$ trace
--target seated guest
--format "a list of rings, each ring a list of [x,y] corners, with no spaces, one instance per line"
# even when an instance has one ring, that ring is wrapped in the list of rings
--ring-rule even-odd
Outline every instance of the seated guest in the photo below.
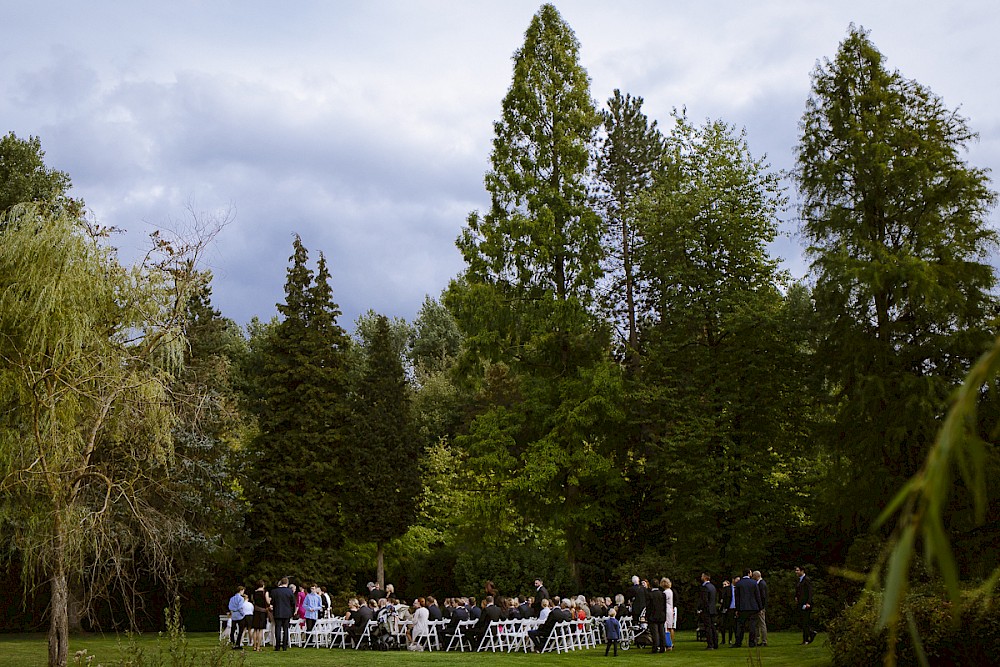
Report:
[[[469,632],[470,639],[474,648],[478,648],[483,638],[488,631],[489,627],[492,622],[505,620],[502,610],[494,603],[494,599],[492,595],[487,595],[484,601],[484,606],[478,621]]]
[[[543,599],[541,602],[541,606],[538,618],[540,622],[544,622],[547,618],[551,612],[552,608],[548,599]]]
[[[428,614],[428,621],[438,621],[442,620],[443,616],[435,598],[431,596],[427,596],[426,601],[426,607]]]
[[[460,622],[469,620],[469,615],[464,605],[458,600],[450,600],[451,603],[449,620],[447,626],[438,626],[438,636],[443,648],[446,648],[454,635],[455,635]]]
[[[534,630],[529,630],[528,635],[534,645],[536,652],[541,652],[554,627],[558,622],[571,620],[569,600],[563,600],[559,608],[553,609],[549,614],[546,620],[541,626]]]

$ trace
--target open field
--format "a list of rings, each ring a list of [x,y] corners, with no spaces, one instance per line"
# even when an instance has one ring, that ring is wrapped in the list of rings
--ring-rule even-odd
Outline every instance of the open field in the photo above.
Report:
[[[505,665],[568,665],[607,664],[615,658],[605,658],[603,648],[556,655],[473,653],[417,653],[406,651],[387,653],[333,649],[294,649],[276,654],[271,648],[261,653],[247,652],[245,665],[251,667],[324,667],[394,665],[446,665],[450,667],[491,667]],[[738,649],[721,648],[717,651],[705,651],[702,643],[694,641],[692,632],[677,634],[674,650],[664,655],[651,655],[648,650],[632,649],[626,652],[620,651],[617,661],[630,665],[634,664],[702,667],[749,665],[751,656],[760,656],[762,665],[770,667],[828,667],[831,663],[830,651],[825,644],[825,634],[808,646],[799,646],[800,636],[797,632],[769,633],[769,646],[753,653],[745,647]],[[44,634],[0,635],[0,667],[45,667],[47,656],[46,638]],[[96,636],[74,637],[71,641],[71,665],[74,652],[84,649],[95,658],[90,667],[115,665],[119,658],[118,639],[113,636]],[[207,652],[217,641],[216,633],[193,633],[187,636],[191,646]],[[156,654],[156,635],[145,635],[140,643],[148,656]]]

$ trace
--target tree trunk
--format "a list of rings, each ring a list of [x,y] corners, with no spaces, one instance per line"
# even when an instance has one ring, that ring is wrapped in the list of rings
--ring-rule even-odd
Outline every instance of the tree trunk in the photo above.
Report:
[[[50,626],[48,641],[49,667],[66,667],[68,659],[69,640],[68,629],[68,585],[61,554],[56,554],[56,570],[51,579]]]
[[[380,541],[377,545],[377,578],[376,580],[379,590],[385,590],[384,585],[384,546]]]

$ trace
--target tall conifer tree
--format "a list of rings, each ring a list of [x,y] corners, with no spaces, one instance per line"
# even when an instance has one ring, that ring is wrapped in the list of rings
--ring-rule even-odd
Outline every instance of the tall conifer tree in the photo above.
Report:
[[[802,197],[802,226],[816,281],[814,296],[826,333],[818,357],[825,361],[830,383],[835,389],[835,419],[825,441],[842,466],[833,478],[836,506],[848,528],[866,529],[884,503],[917,469],[934,434],[947,396],[988,342],[987,320],[996,313],[994,273],[986,254],[996,247],[997,233],[988,224],[987,213],[996,201],[986,171],[967,165],[960,154],[975,137],[965,119],[924,86],[887,69],[883,57],[864,30],[852,26],[833,60],[817,65],[801,128],[795,173]]]
[[[255,341],[248,365],[255,399],[251,402],[258,419],[259,435],[253,440],[247,474],[248,530],[258,547],[253,565],[257,574],[271,579],[290,574],[333,584],[342,573],[337,551],[343,537],[340,495],[343,479],[340,455],[348,425],[345,354],[350,340],[337,322],[339,307],[333,301],[325,259],[321,255],[315,276],[307,266],[308,252],[297,235],[285,286],[286,300],[278,305],[281,321],[261,329],[262,341]]]

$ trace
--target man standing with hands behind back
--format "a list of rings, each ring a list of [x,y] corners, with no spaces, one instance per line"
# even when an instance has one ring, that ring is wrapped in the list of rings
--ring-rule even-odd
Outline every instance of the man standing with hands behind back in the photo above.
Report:
[[[270,592],[275,628],[275,651],[283,650],[287,651],[289,646],[289,626],[296,607],[295,593],[288,587],[289,582],[288,577],[284,577],[279,581],[279,585]]]
[[[796,566],[795,571],[797,578],[795,593],[796,599],[796,612],[799,616],[803,639],[802,644],[809,644],[814,640],[816,633],[811,627],[811,614],[813,603],[813,594],[811,582],[806,575],[804,569],[800,566]]]

